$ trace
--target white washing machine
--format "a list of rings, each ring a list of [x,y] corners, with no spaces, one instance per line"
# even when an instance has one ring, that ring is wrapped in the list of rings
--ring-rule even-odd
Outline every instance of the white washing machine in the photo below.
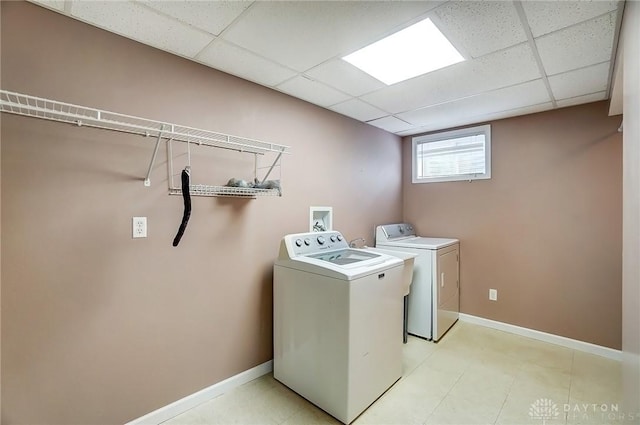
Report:
[[[414,261],[414,269],[413,278],[406,308],[406,328],[408,333],[420,337],[437,342],[459,318],[459,243],[458,239],[421,237],[417,236],[413,226],[407,223],[382,225],[376,228],[376,247],[392,250],[396,250],[418,254]]]
[[[386,254],[350,248],[338,231],[286,235],[282,240],[279,256],[274,266],[274,378],[344,423],[349,424],[402,376],[402,336],[399,330],[402,325],[403,294],[406,289],[402,279],[404,265],[403,260]]]

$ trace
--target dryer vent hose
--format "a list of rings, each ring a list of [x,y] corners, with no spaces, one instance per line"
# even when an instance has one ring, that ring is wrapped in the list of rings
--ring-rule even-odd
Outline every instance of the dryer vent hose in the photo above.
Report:
[[[173,241],[173,246],[177,247],[183,235],[190,217],[191,213],[190,183],[190,171],[188,167],[182,171],[181,175],[182,187],[182,191],[184,203],[184,211],[182,221],[180,225],[179,229]]]

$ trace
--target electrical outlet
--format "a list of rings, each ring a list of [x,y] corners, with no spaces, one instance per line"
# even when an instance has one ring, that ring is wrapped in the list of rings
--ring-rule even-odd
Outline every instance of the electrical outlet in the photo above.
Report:
[[[493,301],[497,301],[497,290],[495,289],[489,289],[489,299]]]
[[[132,238],[147,238],[147,217],[133,217],[132,222]]]

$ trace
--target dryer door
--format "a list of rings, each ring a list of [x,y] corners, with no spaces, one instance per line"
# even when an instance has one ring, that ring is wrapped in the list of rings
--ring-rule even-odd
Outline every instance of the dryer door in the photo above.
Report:
[[[453,324],[458,319],[459,313],[459,268],[458,263],[459,253],[458,244],[452,249],[448,247],[437,251],[437,276],[437,329],[434,329],[434,340],[438,340]]]

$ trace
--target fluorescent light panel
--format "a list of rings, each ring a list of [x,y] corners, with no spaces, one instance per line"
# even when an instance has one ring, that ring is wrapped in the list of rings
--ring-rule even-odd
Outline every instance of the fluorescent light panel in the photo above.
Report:
[[[389,85],[463,61],[463,57],[428,18],[344,57],[343,59],[384,83]]]

